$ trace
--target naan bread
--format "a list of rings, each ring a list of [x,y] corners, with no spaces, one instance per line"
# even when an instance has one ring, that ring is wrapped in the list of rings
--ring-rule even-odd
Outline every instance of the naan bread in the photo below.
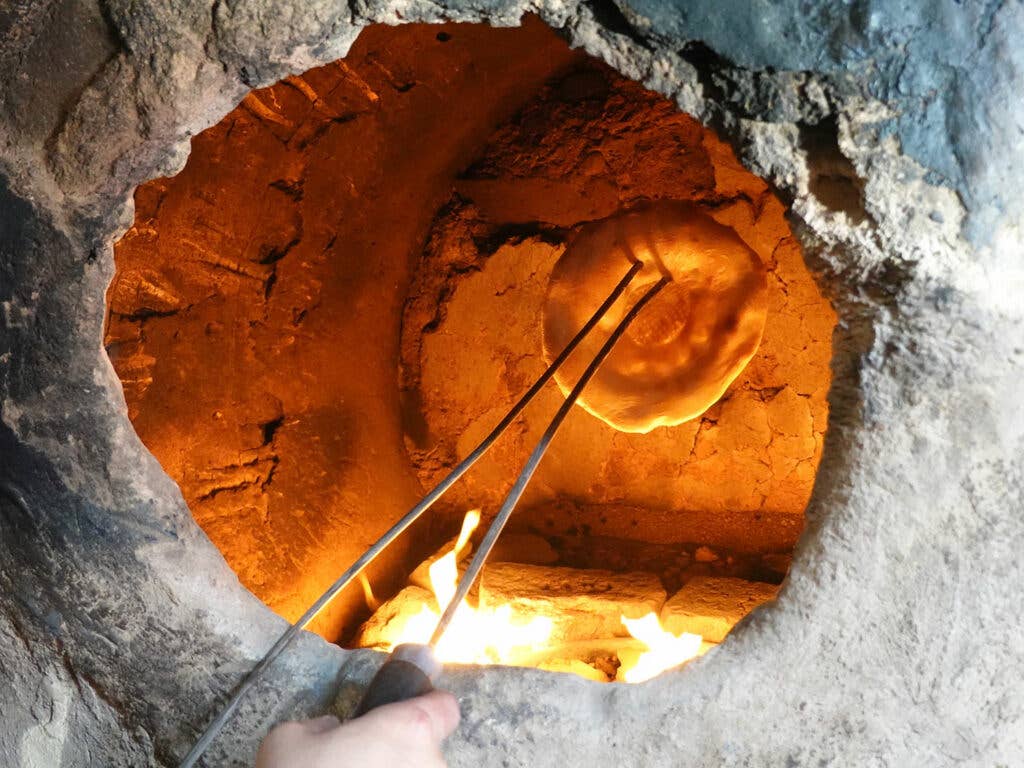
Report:
[[[660,202],[583,227],[556,264],[549,283],[544,313],[544,353],[548,362],[560,352],[637,260],[644,265],[625,293],[554,377],[566,395],[630,306],[664,274],[673,278],[639,315],[582,393],[578,404],[620,431],[644,433],[661,426],[673,426],[697,417],[717,401],[754,355],[761,341],[767,314],[766,269],[759,258],[730,227],[719,224],[691,203]]]

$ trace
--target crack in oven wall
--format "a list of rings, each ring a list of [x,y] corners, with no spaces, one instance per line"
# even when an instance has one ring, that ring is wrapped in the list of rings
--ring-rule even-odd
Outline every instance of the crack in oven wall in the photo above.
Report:
[[[529,18],[521,29],[496,29],[475,25],[369,27],[342,60],[252,93],[220,123],[196,137],[188,164],[178,176],[146,183],[136,191],[136,220],[115,249],[117,272],[108,292],[107,349],[123,384],[130,417],[141,438],[178,484],[195,517],[248,588],[279,614],[291,620],[482,437],[543,369],[541,315],[549,273],[579,226],[651,200],[690,200],[739,234],[768,270],[769,312],[759,352],[716,404],[694,421],[628,435],[575,408],[532,484],[497,558],[525,566],[489,588],[495,594],[544,567],[539,584],[564,571],[609,573],[603,585],[650,583],[638,601],[658,611],[686,586],[729,591],[732,622],[775,591],[800,532],[826,430],[833,311],[817,287],[786,224],[784,207],[765,183],[739,166],[729,147],[672,104],[568,46],[541,22]],[[350,639],[378,597],[400,599],[407,576],[422,590],[420,562],[455,534],[467,509],[494,511],[562,395],[552,382],[523,420],[434,511],[369,570],[374,597],[349,589],[314,627],[329,639]],[[386,610],[359,631],[365,645],[367,628],[388,626]]]

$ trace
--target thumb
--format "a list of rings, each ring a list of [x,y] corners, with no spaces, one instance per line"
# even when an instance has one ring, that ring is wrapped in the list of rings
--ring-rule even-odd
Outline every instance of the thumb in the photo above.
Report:
[[[441,741],[454,731],[460,721],[460,713],[457,701],[453,695],[445,691],[436,690],[412,699],[379,707],[353,721],[362,723],[365,727],[384,732],[393,739],[400,739],[415,743],[439,745]]]

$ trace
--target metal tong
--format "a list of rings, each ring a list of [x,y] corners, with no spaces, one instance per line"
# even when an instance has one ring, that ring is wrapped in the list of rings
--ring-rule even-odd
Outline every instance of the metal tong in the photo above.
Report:
[[[408,699],[429,692],[442,667],[433,655],[433,649],[445,632],[455,613],[475,582],[497,539],[520,499],[557,431],[587,384],[638,314],[671,279],[665,276],[651,286],[625,314],[583,373],[552,419],[524,466],[483,538],[469,566],[460,580],[454,596],[445,608],[428,645],[407,644],[396,647],[373,678],[353,716],[358,716],[382,705]],[[224,708],[209,724],[194,746],[180,764],[181,768],[191,768],[234,715],[244,697],[266,670],[304,628],[381,552],[430,507],[487,452],[616,302],[643,267],[640,261],[635,262],[597,310],[536,381],[481,443],[417,504],[397,522],[354,563],[288,628],[241,682]]]

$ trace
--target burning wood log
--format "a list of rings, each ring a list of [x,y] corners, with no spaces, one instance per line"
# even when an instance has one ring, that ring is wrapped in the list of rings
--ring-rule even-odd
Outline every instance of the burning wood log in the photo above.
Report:
[[[493,608],[510,604],[513,618],[524,620],[537,616],[551,617],[553,624],[551,641],[558,642],[628,636],[628,632],[621,622],[621,617],[636,618],[661,610],[667,596],[657,576],[643,572],[628,573],[508,563],[494,563],[483,568],[480,586],[480,606]]]
[[[775,598],[779,586],[729,577],[698,577],[690,580],[682,589],[669,599],[661,610],[661,622],[665,629],[674,634],[685,632],[701,635],[706,641],[720,643],[737,622],[756,607]]]
[[[683,659],[670,653],[655,661],[650,658],[652,650],[648,644],[637,641],[619,649],[617,654],[620,664],[616,672],[614,679],[619,682],[642,682],[666,670],[677,666],[693,658],[704,655],[718,644],[705,641],[695,642],[692,650],[682,654]],[[658,651],[653,652],[658,655]]]
[[[776,586],[737,578],[698,576],[669,600],[658,576],[642,572],[624,573],[513,562],[493,562],[482,570],[478,598],[459,609],[452,631],[436,649],[443,660],[465,663],[502,663],[575,673],[593,680],[640,682],[707,652],[750,610],[775,596]],[[381,606],[361,629],[356,645],[389,650],[401,643],[428,641],[442,609],[453,596],[460,562],[469,554],[469,538],[480,516],[475,510],[467,514],[461,534],[415,570],[408,586]]]
[[[382,604],[363,625],[354,641],[355,646],[389,650],[400,642],[406,642],[411,632],[414,632],[425,607],[437,611],[437,603],[432,591],[416,585],[411,585],[404,588],[396,595]],[[421,633],[428,637],[433,627],[425,623]]]
[[[543,537],[532,534],[514,534],[505,533],[497,542],[490,558],[491,563],[510,562],[540,565],[548,565],[558,560],[558,555],[548,542]],[[453,537],[435,553],[422,562],[409,576],[409,583],[427,589],[432,588],[429,570],[432,565],[453,550],[458,541],[457,537]],[[460,551],[458,561],[458,570],[460,577],[471,557],[473,548],[467,543]]]
[[[629,668],[634,667],[641,656],[650,649],[645,643],[633,637],[575,641],[562,643],[529,652],[522,652],[516,655],[514,663],[521,666],[535,667],[549,671],[573,673],[595,681],[604,682],[623,678],[618,674],[623,664]]]
[[[430,576],[430,567],[454,550],[458,539],[453,537],[442,547],[416,567],[409,576],[408,583],[426,590],[431,590],[433,586]],[[472,555],[472,547],[467,545],[459,553],[457,559],[457,573],[461,576]]]
[[[609,682],[610,678],[608,674],[585,662],[575,659],[559,659],[541,663],[537,665],[538,668],[551,672],[558,672],[574,674],[596,682]]]

